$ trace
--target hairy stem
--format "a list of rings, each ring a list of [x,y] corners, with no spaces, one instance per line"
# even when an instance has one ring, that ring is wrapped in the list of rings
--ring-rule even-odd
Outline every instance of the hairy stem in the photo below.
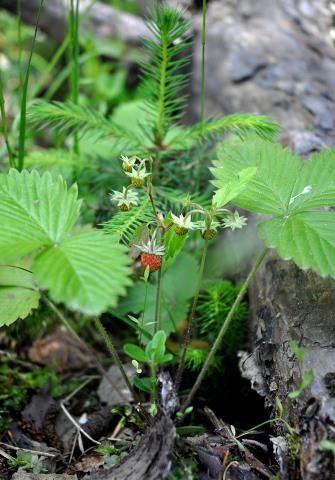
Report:
[[[152,381],[151,399],[151,403],[152,405],[156,405],[157,403],[157,377],[156,366],[153,362],[150,366]]]
[[[109,352],[110,352],[115,363],[119,369],[122,376],[137,405],[142,416],[150,424],[150,418],[146,411],[143,408],[140,400],[128,377],[118,354],[111,339],[105,329],[100,319],[96,316],[95,321],[96,326],[104,341]]]
[[[156,290],[156,294],[155,315],[155,333],[160,330],[161,330],[161,307],[162,287],[162,265],[161,265],[158,271],[157,285]]]
[[[146,281],[145,295],[144,298],[143,311],[141,317],[140,331],[139,342],[140,346],[142,346],[142,333],[144,329],[144,324],[145,312],[147,303],[148,291],[148,281]]]
[[[15,166],[15,162],[13,153],[10,144],[8,134],[7,116],[6,115],[5,104],[2,78],[1,73],[1,69],[0,71],[0,109],[1,115],[2,133],[4,138],[7,151],[9,160],[9,165],[14,168]]]
[[[176,389],[178,390],[180,386],[185,365],[185,360],[188,347],[190,343],[191,337],[192,326],[199,297],[202,281],[204,269],[205,264],[207,255],[208,247],[208,241],[206,238],[203,250],[202,255],[199,272],[198,282],[190,313],[188,319],[187,326],[183,341],[182,351],[178,368],[175,381]]]
[[[217,351],[221,344],[222,340],[230,325],[235,313],[241,302],[244,296],[251,281],[255,275],[257,271],[265,257],[268,251],[267,247],[257,259],[242,286],[225,320],[215,341],[203,366],[191,390],[181,408],[181,412],[182,411],[189,406],[193,399],[195,394],[199,388]]]

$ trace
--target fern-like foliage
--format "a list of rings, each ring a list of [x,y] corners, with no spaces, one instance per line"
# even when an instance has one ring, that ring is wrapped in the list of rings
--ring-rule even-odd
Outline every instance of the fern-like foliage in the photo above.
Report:
[[[115,123],[98,112],[88,107],[77,105],[71,102],[61,103],[63,102],[54,102],[50,103],[43,101],[38,101],[31,105],[28,113],[30,121],[34,124],[44,128],[50,127],[58,132],[64,132],[66,133],[75,132],[82,136],[89,134],[94,137],[96,141],[103,138],[110,137],[114,142],[118,142],[122,145],[124,149],[133,149],[140,148],[141,143],[134,133],[126,130]]]
[[[239,285],[235,286],[230,281],[223,281],[210,286],[199,294],[199,303],[197,309],[197,325],[200,333],[211,341],[216,338],[222,325],[233,304],[240,289]],[[234,355],[239,347],[245,342],[247,334],[247,327],[246,323],[247,315],[247,308],[246,303],[242,302],[236,312],[233,320],[224,338],[222,345],[222,353],[225,355]]]
[[[201,194],[186,193],[182,191],[175,188],[174,189],[166,187],[157,187],[155,190],[155,198],[160,206],[166,210],[172,209],[175,213],[180,211],[191,204],[198,204],[204,207],[209,207],[211,203],[211,197],[210,192],[205,192]]]
[[[175,135],[169,142],[169,148],[172,150],[185,150],[185,146],[192,148],[196,143],[203,142],[207,142],[216,138],[223,133],[232,133],[242,138],[253,133],[263,139],[272,140],[276,137],[279,129],[278,125],[270,118],[266,116],[256,115],[248,113],[238,113],[229,115],[222,118],[212,119],[207,120],[203,125],[199,123],[191,127],[184,129]]]
[[[89,314],[100,314],[110,306],[116,306],[118,296],[125,294],[125,287],[130,284],[129,276],[131,272],[129,266],[130,260],[126,254],[126,249],[101,231],[93,230],[73,235],[71,231],[79,216],[80,202],[75,184],[69,190],[61,176],[55,181],[49,173],[40,175],[36,172],[10,170],[8,174],[0,174],[0,267],[15,262],[28,255],[32,257],[31,269],[33,276],[33,280],[11,273],[11,277],[16,283],[5,284],[6,288],[15,288],[18,298],[29,301],[29,309],[36,307],[38,296],[35,292],[36,284],[41,289],[47,289],[51,298],[58,302],[64,302],[70,307]],[[0,310],[0,326],[14,321],[13,316],[24,317],[30,311],[23,310],[14,302],[6,302]]]
[[[190,63],[190,55],[186,52],[190,47],[190,42],[188,34],[190,27],[189,22],[184,19],[182,11],[173,9],[165,4],[155,7],[147,24],[154,37],[144,39],[145,52],[150,61],[141,61],[143,81],[142,88],[145,94],[149,109],[154,119],[152,127],[154,132],[155,142],[159,144],[163,141],[169,127],[180,120],[184,109],[187,97],[181,93],[188,83],[188,74],[182,71]]]
[[[154,220],[154,216],[148,195],[147,197],[143,198],[138,206],[134,207],[128,212],[118,212],[109,220],[103,224],[104,231],[109,234],[119,239],[123,244],[130,245],[137,229],[144,223],[148,223]]]

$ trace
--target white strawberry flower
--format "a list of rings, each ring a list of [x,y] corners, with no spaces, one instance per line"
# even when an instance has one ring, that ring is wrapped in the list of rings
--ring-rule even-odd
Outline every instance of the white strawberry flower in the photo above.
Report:
[[[223,227],[225,228],[229,228],[234,231],[236,229],[241,229],[245,226],[247,222],[247,218],[239,215],[240,214],[236,211],[232,213],[223,220]]]
[[[132,189],[123,187],[123,188],[122,192],[114,190],[112,194],[110,194],[111,200],[112,202],[116,204],[118,209],[122,211],[128,211],[134,206],[138,204],[138,193]]]

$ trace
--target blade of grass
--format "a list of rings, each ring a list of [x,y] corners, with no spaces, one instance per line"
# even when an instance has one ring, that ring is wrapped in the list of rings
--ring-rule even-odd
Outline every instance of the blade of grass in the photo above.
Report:
[[[19,137],[18,162],[18,170],[21,171],[24,166],[25,147],[26,133],[26,118],[27,100],[28,88],[30,73],[31,62],[35,46],[39,23],[40,18],[43,6],[44,0],[41,0],[36,20],[35,29],[26,72],[23,84],[23,88],[22,92],[20,114]]]
[[[10,167],[15,168],[15,162],[13,153],[10,144],[8,136],[8,131],[7,118],[5,108],[5,104],[3,86],[1,71],[0,69],[0,106],[1,118],[2,122],[1,124],[2,128],[1,129],[5,142],[8,154],[9,161]]]
[[[70,98],[74,104],[78,104],[79,94],[79,0],[71,0],[70,4],[69,19],[69,35],[70,39],[69,58],[69,63],[71,68],[70,85]],[[73,150],[76,155],[79,155],[79,144],[78,133],[74,131],[73,138]]]
[[[201,39],[202,47],[201,75],[201,105],[200,122],[203,129],[205,122],[205,80],[206,82],[205,73],[205,64],[206,42],[206,32],[207,10],[207,0],[203,0],[202,7],[202,41]],[[196,190],[199,192],[202,161],[202,159],[199,155],[197,165],[196,186]]]
[[[19,76],[19,82],[20,94],[23,90],[23,80],[22,59],[22,27],[21,6],[21,0],[17,0],[17,23],[18,45],[18,54]]]

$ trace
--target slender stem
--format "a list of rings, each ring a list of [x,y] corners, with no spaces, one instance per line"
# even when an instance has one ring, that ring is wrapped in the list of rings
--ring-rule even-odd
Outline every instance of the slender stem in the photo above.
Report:
[[[200,119],[202,124],[204,123],[205,109],[205,61],[206,39],[206,27],[207,5],[207,0],[203,0],[202,11],[202,62],[201,69],[202,67],[201,84],[201,114]]]
[[[257,259],[242,286],[225,320],[215,341],[203,366],[188,396],[182,406],[180,411],[182,411],[189,406],[193,399],[195,394],[200,386],[216,353],[221,344],[222,340],[230,325],[235,313],[241,302],[245,294],[250,283],[268,252],[266,247],[261,254]]]
[[[202,255],[200,266],[196,291],[193,301],[187,324],[186,331],[183,340],[182,351],[178,368],[175,381],[176,389],[178,390],[180,386],[185,365],[185,360],[188,347],[190,343],[191,337],[192,326],[199,297],[202,281],[204,269],[205,264],[208,250],[208,241],[206,238],[203,250]]]
[[[13,153],[10,144],[8,134],[7,118],[6,114],[5,105],[3,86],[1,71],[0,72],[0,108],[2,124],[2,132],[5,142],[7,150],[9,161],[10,167],[15,167],[15,162]]]
[[[202,7],[202,37],[201,41],[202,45],[201,75],[201,108],[200,117],[201,127],[204,128],[205,112],[205,89],[206,85],[205,68],[205,63],[206,41],[206,31],[207,9],[207,0],[203,0]],[[199,191],[200,183],[201,166],[202,160],[201,156],[198,152],[199,157],[198,158],[196,172],[196,190]]]
[[[151,404],[157,404],[157,379],[156,366],[153,362],[150,366],[152,381],[151,401]]]
[[[36,41],[39,23],[40,18],[43,6],[44,0],[40,1],[39,9],[37,15],[34,34],[27,67],[23,84],[21,102],[20,114],[19,137],[18,162],[18,170],[21,171],[24,166],[25,149],[26,131],[26,115],[27,103],[28,87],[30,75],[31,63]]]
[[[22,28],[21,7],[21,0],[17,0],[17,23],[18,45],[18,55],[19,77],[19,83],[20,93],[22,93],[23,87],[23,80],[22,59]]]
[[[282,422],[286,427],[289,433],[294,433],[294,429],[289,425],[287,421],[280,417],[275,417],[275,418],[267,420],[244,432],[234,437],[238,439],[255,431],[265,425],[270,424],[276,422]]]
[[[156,295],[155,316],[155,333],[160,330],[161,330],[161,307],[162,287],[162,265],[161,265],[158,271],[157,285],[156,290]],[[163,264],[163,259],[162,262]]]
[[[145,420],[150,423],[150,418],[146,411],[143,408],[140,400],[128,377],[118,354],[111,339],[105,329],[100,319],[96,316],[95,321],[96,326],[104,341],[109,351],[110,352],[115,363],[119,369],[122,376],[127,386],[139,408],[139,410]]]
[[[144,299],[143,310],[141,318],[140,331],[140,335],[139,339],[140,347],[142,344],[142,333],[144,329],[144,324],[145,312],[147,303],[148,291],[148,281],[146,281],[145,295]]]
[[[78,104],[79,94],[79,25],[79,0],[71,0],[70,4],[69,19],[69,35],[70,39],[69,58],[69,62],[71,67],[70,84],[70,95],[71,99],[74,104]],[[78,132],[74,132],[73,137],[73,150],[76,155],[79,155],[79,145]]]

